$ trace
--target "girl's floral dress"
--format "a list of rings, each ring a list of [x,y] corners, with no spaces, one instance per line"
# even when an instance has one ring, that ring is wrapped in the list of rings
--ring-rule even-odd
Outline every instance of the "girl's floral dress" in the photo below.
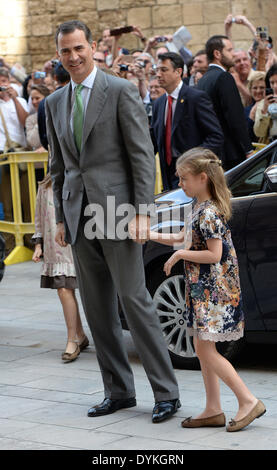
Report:
[[[192,241],[191,250],[207,250],[207,239],[216,238],[221,239],[223,243],[223,251],[221,261],[213,264],[199,264],[186,261],[185,266],[186,300],[185,315],[188,322],[188,327],[190,334],[198,336],[201,340],[209,340],[215,342],[237,340],[243,336],[244,323],[237,256],[232,242],[230,229],[223,219],[214,203],[209,200],[194,207],[192,215]]]

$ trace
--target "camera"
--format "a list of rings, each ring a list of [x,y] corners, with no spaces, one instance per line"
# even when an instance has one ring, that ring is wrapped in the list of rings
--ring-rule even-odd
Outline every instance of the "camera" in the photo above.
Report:
[[[52,67],[54,68],[61,62],[57,59],[52,59],[54,60],[51,60]]]
[[[38,72],[34,72],[34,79],[42,79],[46,77],[46,73],[45,72],[37,71]]]
[[[4,87],[0,86],[0,92],[2,92],[7,91],[7,87]]]
[[[127,64],[119,64],[120,72],[124,71],[128,71],[129,67],[129,65]]]
[[[160,43],[161,42],[166,42],[167,41],[167,37],[163,36],[158,36],[160,37],[156,38],[156,42]]]
[[[256,30],[257,37],[258,36],[262,39],[268,40],[269,39],[268,32],[268,28],[266,27],[257,27]]]

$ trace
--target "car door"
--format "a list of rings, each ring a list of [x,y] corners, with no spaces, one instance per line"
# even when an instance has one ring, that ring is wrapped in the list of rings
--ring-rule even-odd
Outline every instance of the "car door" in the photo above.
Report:
[[[247,222],[247,236],[246,245],[248,260],[249,272],[255,289],[256,297],[266,330],[277,330],[277,192],[258,195],[254,198],[248,213]]]
[[[276,147],[273,147],[244,172],[234,185],[235,190],[243,191],[244,196],[240,199],[247,201],[248,206],[245,214],[245,249],[247,260],[247,272],[249,284],[252,284],[253,289],[252,308],[255,310],[250,314],[251,318],[250,324],[248,329],[263,329],[270,330],[277,329],[277,214],[277,193],[271,193],[265,183],[264,172],[268,166],[276,161]],[[260,317],[255,312],[258,306]],[[247,303],[252,302],[248,298]]]

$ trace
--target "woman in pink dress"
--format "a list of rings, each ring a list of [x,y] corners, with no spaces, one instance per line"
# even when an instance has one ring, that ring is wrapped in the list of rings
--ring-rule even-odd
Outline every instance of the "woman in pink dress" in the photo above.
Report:
[[[55,234],[56,228],[52,186],[50,175],[48,173],[43,181],[39,183],[36,203],[35,224],[35,233],[32,238],[35,244],[35,249],[33,257],[33,262],[39,262],[43,257],[43,263],[41,273],[41,287],[46,288],[57,289],[58,293],[63,309],[67,331],[67,346],[61,358],[66,362],[72,362],[79,356],[80,352],[88,346],[89,342],[84,332],[79,312],[78,303],[75,294],[75,290],[77,286],[75,270],[70,245],[62,248],[55,241]]]

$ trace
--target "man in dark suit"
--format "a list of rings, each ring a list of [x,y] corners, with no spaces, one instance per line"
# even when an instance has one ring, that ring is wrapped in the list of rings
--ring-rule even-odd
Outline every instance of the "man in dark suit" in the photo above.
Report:
[[[175,53],[170,52],[159,55],[157,67],[157,75],[159,83],[167,92],[154,102],[151,129],[151,134],[155,150],[159,152],[163,184],[164,189],[172,189],[178,187],[178,179],[175,174],[176,170],[176,160],[181,154],[190,149],[197,146],[201,146],[212,150],[217,154],[220,152],[223,145],[223,136],[221,128],[209,98],[206,93],[186,85],[182,80],[184,62],[181,56]]]
[[[247,157],[251,155],[253,150],[248,134],[247,126],[242,103],[234,78],[228,71],[234,64],[234,56],[233,47],[231,41],[225,36],[218,35],[210,38],[206,44],[206,51],[209,63],[209,69],[198,83],[198,89],[207,92],[211,99],[216,113],[224,134],[224,150],[222,156],[224,170],[227,170],[235,166]]]

